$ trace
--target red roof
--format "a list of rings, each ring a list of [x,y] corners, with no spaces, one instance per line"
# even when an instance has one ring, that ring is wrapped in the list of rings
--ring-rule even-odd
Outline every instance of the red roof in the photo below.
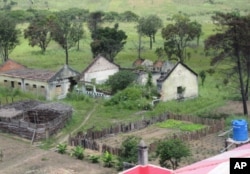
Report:
[[[215,156],[198,162],[182,168],[178,169],[174,171],[174,174],[229,174],[229,162],[230,158],[236,157],[243,158],[249,158],[250,156],[250,144],[246,144],[234,149],[220,154]]]
[[[25,66],[18,63],[10,59],[7,60],[7,61],[3,63],[0,67],[0,72],[1,72],[12,70],[23,69],[27,68]]]
[[[122,172],[119,174],[172,174],[172,170],[171,170],[157,166],[153,165],[148,164],[150,165],[138,165],[132,168]]]

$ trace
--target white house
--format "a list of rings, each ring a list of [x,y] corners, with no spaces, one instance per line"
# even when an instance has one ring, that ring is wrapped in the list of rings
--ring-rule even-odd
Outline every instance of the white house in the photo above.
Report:
[[[80,77],[80,82],[86,83],[101,84],[105,82],[106,82],[109,77],[109,76],[113,75],[118,72],[120,67],[116,64],[111,62],[105,58],[101,56],[97,56],[81,74]]]
[[[186,65],[182,63],[178,62],[172,69],[165,73],[162,73],[161,78],[157,79],[157,83],[158,91],[161,95],[161,100],[163,101],[167,101],[171,100],[180,99],[194,98],[198,96],[198,77],[197,73],[196,73]]]

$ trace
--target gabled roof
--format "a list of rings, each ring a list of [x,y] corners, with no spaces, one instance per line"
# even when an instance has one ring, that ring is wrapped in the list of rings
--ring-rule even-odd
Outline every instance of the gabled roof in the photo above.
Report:
[[[83,70],[80,76],[80,80],[88,70],[94,65],[95,65],[96,62],[100,59],[104,59],[111,64],[112,64],[118,68],[120,68],[120,66],[112,62],[104,57],[100,55],[98,55],[87,67]],[[105,70],[105,67],[103,67],[104,69],[102,70]],[[100,70],[101,72],[101,69]]]
[[[49,79],[49,81],[53,81],[57,79],[64,79],[72,77],[75,77],[80,75],[80,73],[74,70],[70,67],[68,65],[64,65],[56,74],[55,72],[55,75]]]
[[[153,65],[154,68],[162,68],[162,67],[164,63],[164,61],[162,60],[156,60]]]
[[[27,67],[19,63],[16,62],[16,61],[9,59],[7,61],[3,63],[0,67],[0,72],[8,71],[12,70],[23,69]]]
[[[135,66],[140,66],[144,61],[146,59],[140,58],[136,59],[133,63],[133,67],[134,66],[137,67]]]
[[[122,172],[119,174],[172,174],[173,171],[168,169],[153,165],[149,164],[147,165],[138,165],[132,168]]]
[[[164,72],[158,80],[157,78],[157,82],[162,82],[166,80],[168,78],[178,65],[182,65],[183,66],[195,75],[197,76],[199,75],[186,65],[180,62],[178,62],[171,70],[165,73]]]

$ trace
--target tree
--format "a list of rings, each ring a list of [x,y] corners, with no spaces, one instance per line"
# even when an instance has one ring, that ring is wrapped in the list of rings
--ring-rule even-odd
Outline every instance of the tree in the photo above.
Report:
[[[135,78],[135,74],[133,72],[126,70],[122,70],[113,75],[109,77],[109,78],[106,83],[106,84],[111,86],[112,93],[114,93],[120,90],[123,90],[124,89],[133,82],[134,82]]]
[[[170,166],[173,170],[177,168],[182,157],[186,157],[190,155],[190,150],[181,140],[177,139],[171,139],[169,140],[165,140],[159,143],[157,147],[156,154],[160,159],[159,161],[161,166],[164,167],[169,168]]]
[[[137,32],[138,32],[140,36],[140,34],[148,36],[150,40],[150,49],[152,49],[152,45],[154,41],[155,43],[155,36],[159,28],[160,29],[162,26],[162,21],[158,16],[154,15],[151,15],[147,17],[143,17],[139,19],[137,28]]]
[[[202,86],[203,86],[206,78],[206,73],[203,69],[199,74],[199,75],[201,78],[202,82]]]
[[[4,62],[8,60],[9,56],[9,54],[19,43],[18,37],[20,33],[20,30],[16,29],[16,24],[15,20],[9,17],[8,18],[8,14],[2,14],[4,15],[0,15],[0,51]]]
[[[163,39],[165,39],[164,45],[164,49],[169,59],[175,59],[183,63],[186,58],[187,54],[186,53],[186,48],[188,47],[189,43],[195,39],[197,39],[197,44],[198,46],[200,36],[202,31],[201,28],[201,24],[195,21],[190,21],[190,19],[186,16],[180,13],[181,14],[175,15],[172,17],[173,23],[169,24],[164,28],[162,30],[162,35]]]
[[[53,18],[48,14],[43,13],[40,13],[36,14],[34,19],[32,20],[27,29],[24,30],[24,37],[29,40],[29,45],[33,46],[31,47],[38,46],[41,48],[42,53],[45,53],[47,47],[51,40],[51,26]]]
[[[98,28],[100,28],[100,24],[103,22],[104,14],[102,11],[98,11],[90,13],[88,18],[87,23],[89,29],[92,34],[92,38],[96,39],[95,38],[97,37],[96,34]]]
[[[247,102],[248,96],[248,92],[250,76],[250,32],[249,34],[250,28],[250,15],[246,16],[240,16],[238,12],[225,13],[217,12],[212,18],[215,22],[218,27],[217,33],[209,37],[205,42],[205,49],[208,53],[211,50],[216,51],[215,55],[211,61],[212,66],[218,62],[224,62],[229,60],[233,67],[227,70],[227,77],[232,77],[237,76],[238,83],[239,85],[243,108],[244,115],[248,115]]]
[[[129,136],[122,142],[121,147],[121,152],[119,156],[119,161],[124,162],[126,162],[136,164],[136,163],[138,160],[138,148],[139,140],[141,140],[137,137],[133,136]]]
[[[108,27],[102,28],[97,29],[96,33],[91,35],[93,40],[90,45],[94,57],[95,57],[100,54],[107,58],[108,59],[112,62],[113,62],[115,57],[123,48],[126,43],[127,36],[124,31],[120,30],[117,29],[119,28],[118,24],[114,24],[116,25],[112,28]]]
[[[139,17],[139,16],[131,11],[126,11],[120,14],[120,21],[127,22],[134,22],[138,21]]]
[[[68,64],[68,60],[69,56],[68,52],[71,47],[75,46],[81,37],[81,33],[82,34],[84,33],[80,31],[84,29],[80,27],[79,28],[79,24],[74,15],[72,16],[70,12],[71,11],[63,11],[61,12],[56,13],[56,14],[57,17],[53,25],[52,30],[52,38],[64,49],[66,58],[66,64]],[[80,32],[75,32],[78,31]]]

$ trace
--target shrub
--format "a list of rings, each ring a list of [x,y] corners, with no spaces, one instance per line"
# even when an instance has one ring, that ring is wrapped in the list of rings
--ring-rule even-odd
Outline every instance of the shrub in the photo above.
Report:
[[[98,163],[100,158],[99,156],[95,155],[90,155],[88,159],[93,163]]]
[[[71,156],[73,156],[77,158],[78,159],[82,160],[84,157],[84,149],[80,146],[76,146],[73,150],[72,148],[72,152]]]
[[[67,150],[67,144],[58,144],[56,147],[58,153],[63,154],[65,154]]]
[[[104,167],[113,167],[115,164],[114,156],[110,153],[107,151],[106,150],[102,157],[102,161],[104,162]]]

